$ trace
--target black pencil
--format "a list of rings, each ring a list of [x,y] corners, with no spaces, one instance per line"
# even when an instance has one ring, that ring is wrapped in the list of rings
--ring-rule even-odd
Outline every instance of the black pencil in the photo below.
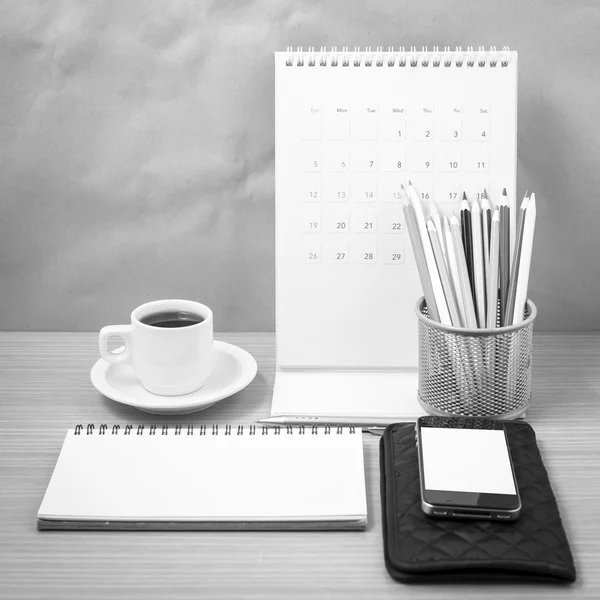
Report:
[[[502,194],[500,206],[500,244],[499,267],[500,327],[506,324],[506,313],[508,301],[508,296],[510,284],[510,208],[508,202],[506,187],[504,188]]]
[[[490,252],[491,226],[492,212],[490,203],[487,195],[487,191],[484,189],[481,195],[481,211],[482,229],[483,251],[484,278],[485,305],[487,309],[488,304],[487,297],[488,293],[487,286],[487,282],[490,270]]]
[[[474,281],[474,271],[473,258],[472,241],[471,218],[471,210],[465,192],[463,192],[463,198],[461,204],[460,217],[461,215],[461,229],[463,245],[465,252],[468,273],[474,304],[476,300],[474,293],[475,288]]]
[[[491,236],[491,228],[492,212],[487,193],[488,192],[484,189],[482,196],[487,202],[485,209],[482,201],[482,214],[484,218],[485,223],[487,227],[488,240]]]

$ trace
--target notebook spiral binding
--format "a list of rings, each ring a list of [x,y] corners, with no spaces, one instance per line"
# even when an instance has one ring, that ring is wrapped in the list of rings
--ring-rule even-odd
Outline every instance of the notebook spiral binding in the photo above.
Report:
[[[408,49],[402,46],[397,49],[389,46],[386,51],[382,46],[378,46],[374,51],[370,46],[363,49],[356,47],[352,50],[347,47],[332,47],[329,51],[326,47],[322,47],[316,52],[314,47],[308,47],[306,51],[301,46],[295,50],[291,47],[287,47],[286,66],[330,66],[334,67],[338,66],[347,67],[351,65],[357,67],[361,66],[418,67],[472,67],[476,66],[481,67],[507,67],[513,57],[508,46],[504,46],[501,51],[492,46],[488,49],[482,46],[475,47],[467,46],[465,50],[459,45],[453,50],[448,46],[441,47],[433,46],[430,51],[425,45],[418,51],[416,46],[412,46]]]
[[[97,435],[117,435],[122,431],[124,435],[142,435],[146,432],[150,435],[197,435],[201,436],[216,435],[244,435],[245,430],[250,435],[280,435],[284,433],[288,435],[305,435],[309,433],[315,436],[321,430],[325,435],[336,434],[342,434],[345,427],[351,435],[356,433],[355,426],[310,425],[286,426],[274,426],[238,425],[235,430],[230,423],[222,426],[215,424],[208,426],[204,424],[196,426],[190,424],[186,426],[178,425],[171,426],[167,425],[158,426],[154,425],[147,426],[138,424],[136,429],[132,424],[124,425],[123,429],[120,425],[113,425],[110,434],[107,433],[109,429],[107,424],[101,424],[97,429]],[[92,424],[83,425],[78,423],[75,427],[74,435],[93,435],[96,431],[96,426]]]

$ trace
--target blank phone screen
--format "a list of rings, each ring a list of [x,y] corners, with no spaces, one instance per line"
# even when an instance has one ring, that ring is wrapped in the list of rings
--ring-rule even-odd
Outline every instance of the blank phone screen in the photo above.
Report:
[[[423,460],[424,484],[427,490],[502,494],[516,494],[513,476],[504,431],[500,430],[487,430],[421,427],[421,448]]]

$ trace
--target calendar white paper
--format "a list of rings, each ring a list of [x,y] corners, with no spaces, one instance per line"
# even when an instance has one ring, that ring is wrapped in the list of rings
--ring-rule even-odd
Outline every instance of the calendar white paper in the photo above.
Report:
[[[471,198],[480,196],[485,188],[493,205],[506,187],[513,207],[516,189],[516,108],[517,56],[513,51],[392,52],[276,52],[276,187],[277,369],[306,369],[374,371],[417,367],[417,319],[413,309],[422,291],[402,211],[402,185],[411,180],[425,204],[434,200],[445,215],[458,208],[463,191]]]

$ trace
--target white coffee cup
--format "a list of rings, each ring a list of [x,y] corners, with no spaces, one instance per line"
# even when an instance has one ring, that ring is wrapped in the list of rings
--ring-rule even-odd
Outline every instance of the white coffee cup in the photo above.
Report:
[[[170,396],[186,394],[200,389],[211,374],[213,357],[213,314],[209,307],[197,302],[177,299],[165,299],[146,303],[132,311],[130,325],[114,325],[103,327],[99,335],[99,347],[101,357],[110,364],[131,364],[135,374],[146,389],[154,394]],[[164,327],[143,323],[149,316],[167,312],[179,314],[183,313],[202,318],[201,322],[179,327]],[[125,349],[119,353],[109,351],[107,343],[110,336],[120,336],[125,342]]]

